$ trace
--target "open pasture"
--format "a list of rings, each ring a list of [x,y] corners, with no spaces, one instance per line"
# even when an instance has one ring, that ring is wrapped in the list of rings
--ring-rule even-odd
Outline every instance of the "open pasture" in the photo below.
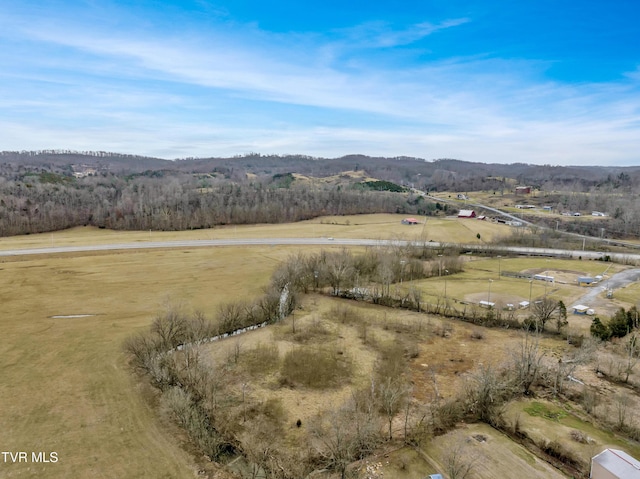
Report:
[[[200,240],[246,238],[289,238],[294,237],[317,238],[323,237],[383,239],[432,240],[438,242],[480,243],[491,240],[495,237],[509,235],[511,230],[508,226],[469,219],[419,217],[420,225],[402,225],[400,221],[408,215],[386,214],[360,215],[322,217],[291,224],[230,225],[208,229],[177,232],[167,231],[120,231],[101,229],[94,227],[78,227],[62,231],[13,237],[0,238],[0,249],[38,248],[42,247],[107,244],[181,240]],[[482,239],[476,238],[479,232]]]
[[[58,453],[59,462],[50,464],[0,464],[0,477],[95,478],[192,478],[197,467],[167,428],[160,424],[126,363],[122,348],[123,341],[134,332],[147,327],[166,301],[181,302],[212,317],[219,304],[241,297],[257,296],[277,263],[295,250],[280,248],[216,248],[206,249],[130,252],[93,255],[48,257],[35,256],[6,259],[0,265],[0,296],[3,308],[0,324],[3,340],[0,344],[0,403],[0,442],[3,451],[53,451]],[[92,316],[52,318],[56,316],[77,316],[86,314]]]

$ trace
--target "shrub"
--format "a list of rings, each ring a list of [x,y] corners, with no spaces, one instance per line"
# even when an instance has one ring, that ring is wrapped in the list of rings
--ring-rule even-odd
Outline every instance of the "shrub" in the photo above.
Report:
[[[582,431],[576,430],[572,430],[571,432],[570,430],[570,435],[571,439],[582,444],[589,444],[593,442],[593,439],[592,439]]]
[[[326,340],[333,335],[332,331],[318,319],[314,318],[309,325],[298,327],[296,331],[293,335],[293,340],[299,343],[305,343],[313,340],[322,341]]]
[[[286,384],[297,384],[308,387],[319,389],[338,386],[340,382],[348,379],[351,373],[351,363],[349,359],[343,352],[331,347],[316,348],[310,347],[298,347],[286,353],[281,370],[281,383]]]
[[[340,304],[332,307],[327,315],[329,319],[345,324],[361,323],[363,319],[360,313],[355,309],[342,304]]]
[[[244,354],[242,362],[244,366],[249,373],[254,375],[261,374],[265,374],[274,371],[279,366],[280,360],[280,355],[277,345],[273,344],[258,344],[258,345]]]
[[[595,317],[592,321],[590,328],[591,335],[595,337],[604,341],[608,340],[611,336],[611,332],[608,326],[602,323],[598,317]]]
[[[480,329],[476,329],[478,328],[474,329],[473,329],[470,335],[471,339],[481,340],[484,339],[484,332]]]

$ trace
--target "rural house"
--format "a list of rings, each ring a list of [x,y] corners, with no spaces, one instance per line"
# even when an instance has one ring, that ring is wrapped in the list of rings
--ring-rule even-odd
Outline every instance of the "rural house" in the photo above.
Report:
[[[640,462],[623,451],[614,449],[605,449],[603,452],[593,457],[591,463],[591,470],[590,479],[640,479]]]

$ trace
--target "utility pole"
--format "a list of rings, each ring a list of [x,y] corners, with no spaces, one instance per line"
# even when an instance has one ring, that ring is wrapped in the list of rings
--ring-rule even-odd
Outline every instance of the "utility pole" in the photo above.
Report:
[[[491,279],[489,279],[488,300],[487,302],[490,303],[491,291],[491,287],[493,280]],[[488,307],[490,307],[490,304],[488,304]]]
[[[444,287],[444,298],[446,302],[447,296],[447,276],[449,272],[446,268],[445,270]]]

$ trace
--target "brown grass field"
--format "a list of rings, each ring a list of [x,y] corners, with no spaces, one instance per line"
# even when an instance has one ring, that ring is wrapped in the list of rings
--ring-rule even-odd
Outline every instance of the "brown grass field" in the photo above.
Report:
[[[221,303],[259,296],[277,263],[301,248],[289,247],[222,247],[207,249],[203,248],[5,257],[0,264],[0,298],[2,302],[0,357],[0,447],[2,451],[57,452],[57,463],[0,463],[0,477],[95,478],[196,478],[199,460],[185,450],[179,430],[158,418],[153,408],[153,396],[131,373],[122,350],[122,342],[133,333],[147,327],[168,300],[204,311],[211,318]],[[401,215],[367,215],[349,217],[323,218],[291,225],[263,225],[184,232],[117,232],[84,227],[54,233],[0,239],[0,249],[29,248],[54,245],[98,244],[153,240],[267,237],[320,237],[423,238],[421,227],[400,226]],[[483,240],[508,233],[508,227],[472,220],[428,219],[425,231],[427,240],[475,242],[479,232]],[[448,294],[461,301],[468,294],[483,294],[488,279],[497,273],[498,260],[472,261],[465,272],[448,280]],[[466,360],[456,363],[441,355],[426,342],[412,369],[417,379],[425,364],[433,364],[432,354],[448,367],[470,368],[484,359],[479,355],[495,356],[494,342],[509,346],[500,331],[487,331],[486,347],[475,348]],[[469,347],[469,324],[455,324],[452,338],[433,340],[455,355]],[[528,298],[529,282],[493,281],[492,294]],[[598,272],[604,265],[585,261],[567,265],[550,260],[543,269]],[[526,260],[502,258],[499,267],[513,269],[536,268]],[[419,285],[427,290],[443,288],[443,282],[433,278]],[[437,374],[442,373],[443,390],[450,377],[444,365]],[[84,317],[53,318],[53,316],[91,315]],[[542,294],[539,284],[534,286],[534,294]],[[422,385],[426,396],[429,385]],[[407,322],[414,313],[406,313]]]

